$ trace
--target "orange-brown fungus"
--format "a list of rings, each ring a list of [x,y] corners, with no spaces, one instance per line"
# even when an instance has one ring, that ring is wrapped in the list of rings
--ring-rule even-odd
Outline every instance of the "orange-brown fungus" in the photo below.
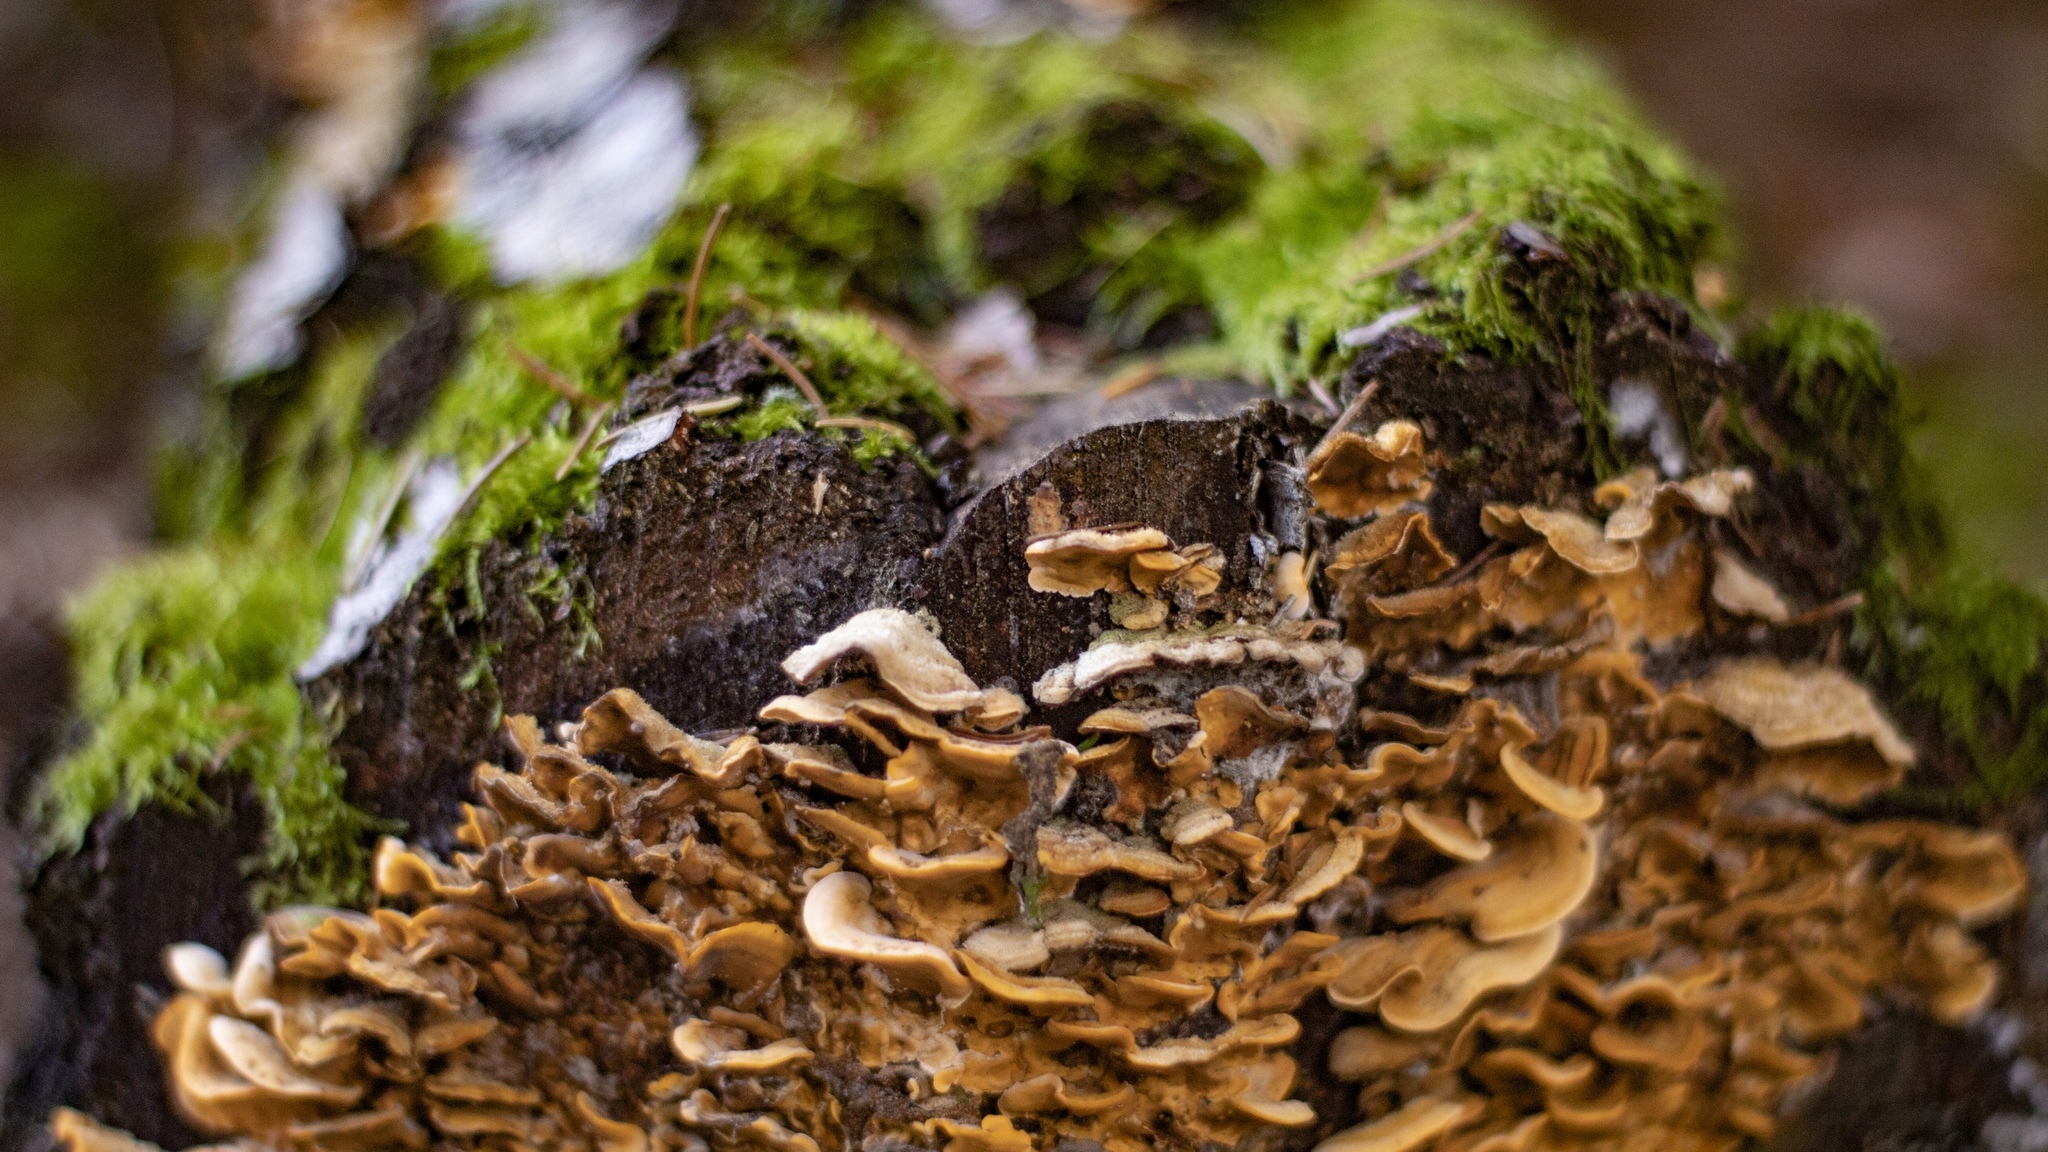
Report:
[[[1421,427],[1406,419],[1385,422],[1369,436],[1342,430],[1320,443],[1307,461],[1306,485],[1318,508],[1329,515],[1346,518],[1389,512],[1409,502],[1427,498],[1433,487],[1427,476]]]
[[[1024,699],[973,683],[938,638],[900,610],[862,612],[784,663],[798,684],[842,678],[761,709],[775,728],[718,742],[679,731],[625,689],[599,699],[555,745],[525,716],[507,724],[518,764],[476,768],[477,795],[447,860],[391,840],[377,854],[375,910],[292,909],[273,915],[233,962],[193,944],[165,956],[178,991],[154,1024],[181,1115],[202,1131],[268,1150],[385,1148],[1021,1152],[1095,1140],[1110,1152],[1195,1149],[1319,1131],[1325,1152],[1733,1149],[1773,1133],[1781,1105],[1880,998],[1951,1023],[1969,1019],[1996,995],[1996,966],[1973,932],[2016,907],[2025,873],[2002,836],[1923,821],[1860,819],[1853,806],[1900,779],[1914,755],[1864,687],[1838,669],[1752,657],[1686,657],[1694,671],[1654,682],[1642,653],[1690,638],[1738,639],[1776,616],[1758,561],[1730,552],[1746,473],[1615,481],[1586,509],[1489,505],[1483,522],[1504,550],[1463,570],[1408,499],[1428,492],[1405,432],[1384,430],[1358,451],[1388,467],[1322,465],[1321,482],[1389,493],[1363,507],[1383,515],[1337,541],[1322,571],[1286,552],[1235,585],[1208,544],[1178,549],[1152,528],[1068,529],[1030,545],[1034,586],[1051,594],[1147,597],[1144,629],[1113,629],[1032,687],[1038,705],[1085,704],[1074,733],[1028,726]],[[1322,1116],[1301,1091],[1303,1064],[1356,1087],[1355,1102]],[[119,1135],[65,1113],[55,1131],[73,1149],[126,1148]]]

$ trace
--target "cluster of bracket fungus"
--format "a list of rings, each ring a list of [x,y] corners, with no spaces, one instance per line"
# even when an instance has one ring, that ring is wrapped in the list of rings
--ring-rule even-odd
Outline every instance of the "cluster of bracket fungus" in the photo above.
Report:
[[[1306,619],[1313,605],[1303,558],[1297,551],[1278,555],[1264,589],[1225,589],[1223,556],[1212,543],[1198,543],[1176,548],[1169,537],[1155,528],[1137,526],[1114,529],[1063,528],[1034,538],[1025,549],[1031,589],[1076,597],[1111,592],[1108,616],[1114,626],[1074,660],[1050,669],[1033,685],[1033,696],[1044,705],[1064,705],[1115,684],[1122,695],[1136,691],[1148,674],[1165,668],[1218,669],[1249,664],[1293,665],[1334,697],[1317,703],[1329,729],[1349,710],[1353,686],[1365,669],[1360,654],[1340,642],[1335,622]],[[1176,725],[1159,722],[1144,728],[1081,728],[1081,735],[1153,733],[1165,739]],[[1197,755],[1203,738],[1191,716],[1178,725],[1194,741]]]
[[[1491,505],[1482,518],[1498,545],[1463,565],[1431,528],[1420,430],[1400,422],[1328,439],[1308,461],[1313,499],[1331,517],[1371,516],[1316,559],[1283,552],[1252,578],[1228,581],[1221,550],[1142,527],[1047,526],[1026,548],[1034,590],[1109,598],[1113,629],[1032,686],[1040,705],[1086,704],[1071,734],[1028,725],[1025,699],[974,683],[925,623],[894,608],[862,612],[783,663],[804,692],[769,701],[756,731],[715,740],[678,731],[630,690],[612,691],[549,742],[528,717],[507,724],[519,770],[482,765],[452,861],[388,840],[377,855],[373,912],[294,909],[273,915],[233,963],[191,944],[166,956],[178,992],[155,1025],[180,1113],[202,1130],[268,1149],[406,1147],[1021,1152],[1087,1140],[1123,1152],[1324,1134],[1324,1152],[1613,1148],[1731,1149],[1772,1132],[1781,1103],[1878,999],[1957,1023],[1990,1002],[1997,969],[1971,932],[2015,907],[2025,876],[2001,836],[1920,821],[1857,819],[1856,806],[1900,779],[1914,755],[1862,686],[1835,668],[1749,656],[1695,659],[1693,672],[1653,683],[1641,651],[1782,625],[1796,616],[1730,527],[1750,477],[1723,471],[1670,482],[1642,473],[1602,486],[1588,509]],[[1358,1093],[1340,1117],[1294,1097],[1303,1056]],[[73,1149],[126,1147],[73,1113],[56,1127]],[[1303,1013],[1344,1014],[1343,1028],[1302,1029]]]
[[[1033,590],[1084,598],[1103,591],[1112,592],[1111,618],[1119,628],[1148,632],[1165,624],[1174,606],[1187,610],[1214,596],[1221,586],[1223,560],[1212,544],[1198,544],[1176,550],[1169,537],[1156,529],[1142,526],[1122,529],[1071,529],[1043,535],[1027,544],[1028,584]]]
[[[1327,1141],[1328,1152],[1606,1147],[1733,1148],[1774,1132],[1779,1104],[1863,1018],[1874,993],[1954,1024],[1984,1008],[1996,988],[1996,966],[1969,932],[2015,907],[2025,874],[2002,836],[1917,821],[1855,821],[1848,810],[1900,779],[1914,755],[1862,686],[1837,669],[1752,657],[1718,660],[1693,681],[1660,687],[1645,676],[1638,651],[1707,633],[1791,620],[1790,608],[1716,524],[1734,515],[1751,478],[1737,470],[1666,482],[1638,472],[1595,492],[1605,523],[1572,509],[1491,505],[1481,526],[1510,549],[1465,569],[1441,546],[1424,511],[1374,505],[1380,516],[1337,541],[1325,569],[1335,610],[1380,671],[1443,698],[1433,721],[1366,708],[1359,719],[1368,751],[1350,812],[1371,805],[1404,835],[1361,867],[1368,934],[1346,936],[1328,955],[1338,970],[1323,991],[1332,1006],[1378,1017],[1339,1032],[1327,1056],[1332,1075],[1360,1082],[1362,1123]],[[1387,491],[1382,474],[1358,471],[1364,495],[1313,493],[1326,512],[1346,514]]]
[[[1299,1026],[1288,1012],[1314,988],[1303,969],[1335,939],[1310,933],[1266,949],[1271,927],[1351,874],[1362,842],[1334,831],[1281,852],[1295,821],[1284,813],[1239,827],[1249,793],[1211,778],[1200,737],[1224,754],[1279,737],[1310,750],[1331,744],[1240,688],[1212,690],[1187,718],[1109,708],[1092,725],[1106,730],[1188,726],[1178,768],[1143,767],[1181,795],[1161,813],[1143,799],[1133,735],[1083,750],[1019,723],[1025,706],[1012,692],[977,688],[932,633],[907,613],[863,612],[784,663],[800,683],[850,659],[872,674],[769,702],[764,722],[838,737],[799,745],[741,735],[720,744],[676,730],[628,689],[607,694],[550,743],[530,717],[507,722],[519,770],[482,765],[452,860],[387,839],[375,860],[376,910],[293,909],[272,915],[233,964],[200,945],[178,945],[165,958],[179,991],[155,1025],[178,1111],[198,1129],[267,1147],[838,1148],[891,1140],[963,1151],[1036,1147],[1055,1135],[1093,1137],[1117,1149],[1235,1141],[1262,1125],[1311,1123],[1307,1106],[1287,1099]],[[1100,821],[1113,793],[1140,826],[1150,811],[1158,834]],[[68,1115],[61,1130],[74,1147],[90,1147],[88,1125]]]
[[[1306,485],[1317,505],[1332,516],[1351,518],[1393,511],[1409,503],[1425,499],[1434,488],[1427,475],[1422,429],[1410,420],[1390,420],[1367,436],[1340,427],[1325,437],[1306,461]]]
[[[1402,738],[1376,747],[1371,765],[1422,786],[1399,810],[1414,836],[1456,864],[1423,883],[1399,874],[1397,858],[1365,870],[1392,926],[1446,916],[1463,925],[1383,932],[1337,946],[1344,965],[1325,990],[1331,1004],[1379,1016],[1339,1034],[1328,1057],[1333,1074],[1362,1082],[1363,1110],[1380,1117],[1338,1141],[1337,1148],[1420,1148],[1455,1127],[1460,1149],[1610,1146],[1731,1148],[1771,1133],[1784,1093],[1817,1068],[1827,1046],[1858,1026],[1874,991],[1957,1023],[1987,1004],[1996,969],[1967,931],[2011,910],[2024,882],[2018,861],[2000,836],[1911,821],[1847,822],[1798,798],[1807,789],[1762,739],[1776,715],[1750,727],[1720,715],[1701,693],[1657,690],[1625,652],[1579,656],[1551,680],[1557,719],[1542,736],[1515,708],[1485,697],[1463,704],[1453,725],[1427,732],[1398,717],[1371,720]],[[1890,732],[1863,732],[1854,724],[1826,726],[1825,745],[1846,758],[1866,754]],[[1830,682],[1832,672],[1768,665],[1770,678]],[[1807,707],[1790,695],[1781,711]]]

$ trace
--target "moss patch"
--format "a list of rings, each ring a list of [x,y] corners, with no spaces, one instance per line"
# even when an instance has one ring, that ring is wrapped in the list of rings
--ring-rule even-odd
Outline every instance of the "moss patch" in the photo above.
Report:
[[[592,411],[568,403],[520,364],[520,352],[544,361],[598,405],[619,400],[633,371],[676,351],[677,333],[663,330],[636,357],[625,348],[624,322],[686,271],[702,219],[687,211],[644,257],[612,276],[546,288],[493,289],[466,238],[445,232],[421,239],[421,261],[475,303],[474,335],[422,424],[398,451],[379,450],[360,431],[363,403],[395,330],[377,323],[329,341],[309,358],[313,366],[218,389],[203,437],[163,457],[159,522],[173,547],[115,569],[75,605],[71,614],[83,741],[49,770],[31,804],[46,850],[73,850],[97,815],[158,802],[185,809],[207,809],[206,780],[217,773],[254,790],[270,817],[264,852],[251,862],[259,902],[351,903],[362,895],[369,839],[379,826],[344,799],[342,773],[326,752],[330,719],[299,691],[292,672],[318,642],[346,567],[356,561],[349,538],[404,479],[408,460],[450,459],[472,477],[509,449],[443,539],[431,579],[467,618],[484,618],[471,574],[485,544],[515,534],[536,539],[593,498],[601,453],[587,449],[570,463]],[[797,309],[771,312],[772,328],[795,339],[835,414],[868,415],[952,430],[956,419],[936,381],[862,315]],[[747,439],[809,423],[812,411],[773,388],[728,425]],[[869,464],[914,447],[885,432],[833,429],[821,434],[854,439],[856,457]],[[570,606],[561,622],[581,648],[595,640],[571,590],[539,589]],[[487,646],[469,676],[476,691],[492,691],[495,681]]]
[[[1719,199],[1616,93],[1605,74],[1581,54],[1561,49],[1526,19],[1487,3],[1370,2],[1284,5],[1220,38],[1157,24],[1103,43],[1046,34],[1005,46],[960,46],[912,14],[890,9],[801,56],[735,56],[710,69],[704,85],[713,141],[692,192],[703,203],[732,200],[738,212],[713,271],[769,303],[812,303],[846,284],[927,320],[932,299],[955,300],[999,281],[1019,285],[1042,314],[1134,345],[1176,311],[1208,314],[1233,366],[1286,391],[1349,360],[1336,335],[1406,304],[1424,308],[1414,323],[1457,353],[1549,362],[1568,375],[1605,453],[1603,410],[1589,378],[1592,311],[1616,292],[1650,290],[1690,302],[1694,263],[1717,250]],[[1520,222],[1559,245],[1559,265],[1532,279],[1503,249],[1503,229]],[[1457,230],[1398,275],[1362,276]]]
[[[1905,579],[1901,565],[1889,565],[1872,574],[1868,588],[1871,597],[1860,621],[1875,663],[1911,700],[1935,710],[1943,738],[1963,753],[1976,775],[1973,799],[2008,799],[2048,784],[2048,605],[2038,595],[1977,567],[1952,560],[1918,580]]]
[[[1965,553],[1950,540],[1928,476],[1907,449],[1898,375],[1873,324],[1854,312],[1820,306],[1780,310],[1740,342],[1737,355],[1767,383],[1774,401],[1795,419],[1800,436],[1781,450],[1823,469],[1846,486],[1856,544],[1866,558],[1856,640],[1874,673],[1904,701],[1930,710],[1936,732],[1975,776],[1965,800],[2003,799],[2048,784],[2048,604],[2039,596],[1991,573],[1982,558]],[[1767,452],[1756,446],[1757,463],[1767,462]]]
[[[1360,5],[1336,28],[1323,13],[1305,12],[1271,32],[1271,48],[1296,80],[1329,107],[1302,145],[1304,159],[1261,194],[1253,221],[1219,242],[1211,277],[1228,338],[1245,362],[1284,391],[1348,358],[1335,341],[1341,331],[1409,305],[1422,310],[1410,324],[1442,341],[1451,352],[1551,364],[1562,374],[1585,414],[1596,471],[1612,468],[1604,408],[1591,373],[1595,318],[1616,292],[1648,290],[1690,302],[1693,264],[1717,243],[1718,198],[1616,93],[1601,71],[1578,53],[1556,51],[1527,21],[1483,5],[1386,2]],[[1267,235],[1287,256],[1268,256],[1247,290],[1232,288],[1246,251]],[[1528,262],[1513,259],[1510,226],[1532,229],[1556,248]]]
[[[327,753],[328,721],[299,692],[291,671],[317,641],[341,576],[345,512],[389,482],[390,460],[362,443],[355,427],[376,356],[389,339],[372,332],[332,347],[267,442],[270,454],[237,501],[206,494],[184,512],[187,522],[209,521],[207,536],[117,567],[71,607],[69,620],[83,742],[47,771],[32,802],[32,816],[51,850],[74,849],[97,814],[158,802],[181,810],[210,810],[207,781],[216,775],[253,792],[269,816],[270,834],[254,868],[259,900],[352,901],[362,895],[368,838],[377,824],[344,800],[342,772]]]
[[[958,418],[935,377],[882,332],[871,317],[857,313],[796,310],[787,315],[787,324],[814,364],[810,374],[834,414],[872,413],[896,417],[918,413],[945,431],[958,431]]]

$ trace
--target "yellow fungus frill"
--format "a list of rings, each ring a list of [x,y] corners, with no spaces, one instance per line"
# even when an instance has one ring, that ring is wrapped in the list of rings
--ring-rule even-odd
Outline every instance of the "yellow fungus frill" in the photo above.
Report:
[[[1746,474],[1613,481],[1596,495],[1607,521],[1577,509],[1496,503],[1480,516],[1499,551],[1462,568],[1410,500],[1426,495],[1418,440],[1394,422],[1323,460],[1313,482],[1376,493],[1322,572],[1292,551],[1233,581],[1211,545],[1180,548],[1147,526],[1061,530],[1030,543],[1033,587],[1050,594],[1144,596],[1151,630],[1109,633],[1033,686],[1039,704],[1076,705],[1071,733],[1029,726],[1022,696],[977,685],[934,633],[896,608],[859,613],[784,662],[794,682],[824,685],[765,703],[761,730],[715,740],[678,730],[631,690],[609,692],[550,744],[532,717],[507,721],[516,766],[482,765],[450,857],[388,839],[377,853],[375,910],[291,909],[272,915],[233,961],[188,943],[164,955],[177,992],[153,1024],[178,1112],[202,1133],[277,1152],[358,1148],[1034,1152],[1092,1140],[1109,1152],[1205,1149],[1277,1132],[1330,1152],[1515,1152],[1647,1148],[1734,1149],[1771,1136],[1781,1106],[1880,999],[1954,1024],[1995,998],[1998,968],[1974,934],[2022,901],[2025,869],[2003,836],[1922,821],[1862,819],[1855,807],[1902,777],[1914,754],[1866,689],[1838,668],[1746,655],[1687,657],[1686,673],[1652,681],[1644,656],[1702,636],[1738,652],[1734,638],[1793,619],[1715,525],[1739,515]],[[72,1152],[134,1152],[123,1135],[66,1112],[52,1130]],[[1305,1066],[1356,1089],[1304,1091]]]

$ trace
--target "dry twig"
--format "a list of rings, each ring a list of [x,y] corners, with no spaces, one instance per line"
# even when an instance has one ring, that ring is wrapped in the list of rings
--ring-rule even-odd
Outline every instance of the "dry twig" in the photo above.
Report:
[[[565,480],[590,444],[599,427],[615,406],[613,402],[607,402],[591,413],[583,429],[566,457],[556,471],[554,478],[557,482]]]
[[[457,505],[455,513],[448,519],[451,525],[465,513],[485,484],[510,458],[532,441],[534,434],[530,431],[524,431],[490,460],[469,483]]]
[[[1113,399],[1136,391],[1151,383],[1159,377],[1163,370],[1163,363],[1155,357],[1130,366],[1116,373],[1100,387],[1099,394],[1104,399]]]
[[[565,376],[537,357],[521,348],[514,346],[509,349],[512,357],[527,372],[556,392],[575,407],[586,408],[598,403],[597,399],[584,392]]]
[[[1347,428],[1377,392],[1381,384],[1376,378],[1367,382],[1340,415],[1317,444],[1315,452],[1319,451]]]
[[[401,500],[424,462],[424,454],[415,446],[406,451],[394,473],[390,486],[372,513],[362,552],[350,558],[342,583],[343,594],[355,591],[366,573],[377,545],[383,538]]]
[[[1333,416],[1339,414],[1340,409],[1327,387],[1318,376],[1309,376],[1306,380],[1306,389],[1314,400],[1327,412]]]
[[[1865,602],[1865,594],[1857,591],[1789,617],[1784,622],[1784,627],[1802,627],[1824,622],[1830,619],[1853,612],[1861,608]]]
[[[1348,282],[1355,285],[1402,270],[1442,250],[1480,220],[1483,211],[1475,209],[1451,225],[1433,239],[1403,254],[1354,275]]]
[[[728,202],[719,205],[707,227],[697,252],[688,284],[684,320],[684,348],[694,348],[698,345],[696,336],[702,285],[715,242],[730,213],[732,205]]]
[[[877,418],[857,416],[830,416],[817,419],[814,423],[816,427],[827,428],[870,429],[900,436],[912,445],[916,445],[916,438],[907,428],[893,422]]]
[[[830,415],[825,401],[816,386],[801,369],[785,355],[754,332],[748,332],[745,339],[757,351],[768,357],[799,389],[822,417]]]
[[[1453,571],[1429,585],[1429,587],[1445,586],[1455,584],[1469,576],[1488,560],[1500,552],[1505,545],[1502,539],[1494,539],[1487,544],[1476,554]]]

